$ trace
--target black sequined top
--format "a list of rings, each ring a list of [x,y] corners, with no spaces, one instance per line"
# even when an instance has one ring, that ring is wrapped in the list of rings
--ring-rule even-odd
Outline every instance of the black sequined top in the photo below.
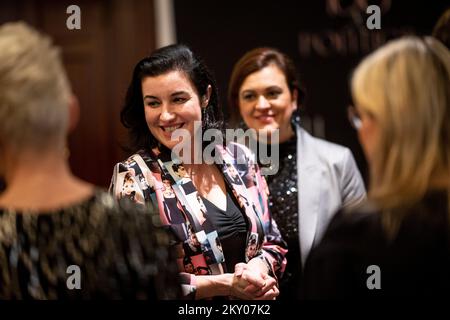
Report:
[[[298,226],[299,210],[298,202],[297,169],[296,136],[291,139],[279,145],[279,170],[277,174],[266,176],[270,192],[269,199],[269,208],[271,213],[279,228],[281,235],[288,245],[287,264],[284,276],[280,283],[280,299],[296,299],[298,296],[298,289],[300,285],[301,265]]]
[[[134,208],[119,209],[118,205],[107,193],[97,190],[91,198],[79,204],[60,210],[49,212],[17,212],[0,208],[0,299],[91,299],[95,298],[112,299],[128,298],[133,299],[174,299],[178,297],[179,287],[177,280],[177,268],[168,251],[169,234],[153,225],[153,215],[141,212]]]

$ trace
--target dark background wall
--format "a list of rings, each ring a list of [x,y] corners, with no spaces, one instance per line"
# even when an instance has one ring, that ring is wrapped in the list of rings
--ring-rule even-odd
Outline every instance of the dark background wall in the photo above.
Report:
[[[186,43],[201,55],[216,75],[221,92],[222,104],[227,112],[225,100],[228,79],[233,65],[242,54],[255,46],[275,46],[286,52],[295,60],[308,93],[308,98],[304,107],[303,123],[313,134],[351,147],[363,172],[366,166],[354,132],[350,127],[346,118],[346,107],[349,102],[348,81],[351,70],[362,57],[390,38],[406,33],[429,34],[437,18],[449,4],[444,0],[415,1],[317,0],[297,1],[275,0],[174,0],[176,27],[178,41]],[[88,181],[103,186],[109,185],[113,164],[127,156],[120,147],[126,140],[126,134],[119,121],[119,113],[134,64],[155,48],[155,37],[153,0],[60,0],[1,0],[0,5],[0,23],[18,20],[24,20],[51,35],[62,49],[64,61],[74,90],[81,102],[81,119],[78,127],[70,137],[69,144],[71,151],[70,161],[75,173]],[[366,14],[361,9],[372,3],[384,7],[380,31],[369,31],[365,26]],[[81,30],[67,30],[66,25],[66,8],[73,3],[81,8]]]
[[[352,70],[360,59],[388,40],[404,34],[430,34],[434,24],[445,8],[450,6],[449,1],[408,1],[394,0],[390,1],[342,0],[315,0],[307,1],[265,0],[217,1],[199,0],[195,1],[175,0],[176,27],[178,40],[191,46],[206,62],[215,73],[221,92],[222,104],[227,112],[226,99],[227,83],[234,63],[248,50],[258,46],[270,46],[277,47],[291,56],[297,64],[299,72],[307,91],[307,100],[303,108],[303,122],[305,127],[316,135],[347,146],[351,148],[363,173],[366,174],[366,164],[355,133],[347,122],[346,108],[351,101],[349,97],[348,82]],[[371,4],[378,4],[382,10],[381,21],[381,30],[367,30],[365,8]]]
[[[75,174],[95,184],[107,187],[110,181],[114,164],[126,157],[120,145],[126,142],[126,133],[119,121],[119,114],[134,65],[142,58],[154,49],[154,16],[152,0],[78,0],[74,1],[60,0],[1,0],[0,5],[0,23],[19,20],[25,21],[53,37],[55,43],[61,47],[65,66],[74,92],[78,96],[81,107],[81,117],[78,126],[69,138],[70,162]],[[71,15],[66,13],[67,7],[72,4],[79,5],[81,12],[81,30],[69,30],[66,26],[66,20]]]

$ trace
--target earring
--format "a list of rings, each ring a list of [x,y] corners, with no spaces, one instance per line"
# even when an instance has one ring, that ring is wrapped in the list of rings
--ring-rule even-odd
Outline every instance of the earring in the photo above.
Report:
[[[70,157],[70,151],[68,147],[66,145],[63,150],[63,154],[65,159],[69,159]]]
[[[241,129],[245,130],[249,129],[247,125],[246,124],[243,119],[241,119],[238,124],[238,128],[243,128]]]
[[[209,107],[207,104],[206,106],[201,108],[202,110],[202,118],[206,118],[207,116],[207,108]]]
[[[290,120],[292,129],[293,129],[295,133],[296,130],[296,127],[300,125],[300,116],[297,111],[296,113],[294,110],[294,113],[292,115]]]

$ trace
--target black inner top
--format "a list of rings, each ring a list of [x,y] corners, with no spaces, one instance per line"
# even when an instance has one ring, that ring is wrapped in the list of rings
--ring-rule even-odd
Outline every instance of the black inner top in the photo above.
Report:
[[[204,197],[202,199],[207,210],[208,217],[215,228],[218,232],[219,237],[222,247],[225,259],[226,267],[228,272],[234,272],[234,266],[240,262],[245,262],[245,252],[248,229],[246,219],[244,216],[227,186],[226,194],[227,198],[226,210],[222,210]]]

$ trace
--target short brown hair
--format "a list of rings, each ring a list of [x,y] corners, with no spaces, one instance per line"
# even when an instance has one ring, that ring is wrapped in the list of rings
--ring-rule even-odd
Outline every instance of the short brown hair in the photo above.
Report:
[[[302,105],[304,98],[304,91],[300,84],[296,68],[292,60],[285,54],[275,48],[265,47],[261,47],[250,50],[242,56],[234,66],[230,79],[228,89],[228,104],[231,124],[235,126],[241,119],[239,109],[239,101],[238,103],[239,89],[247,76],[264,68],[271,64],[275,65],[282,71],[286,78],[287,84],[292,94],[296,89],[298,93],[298,103]]]

